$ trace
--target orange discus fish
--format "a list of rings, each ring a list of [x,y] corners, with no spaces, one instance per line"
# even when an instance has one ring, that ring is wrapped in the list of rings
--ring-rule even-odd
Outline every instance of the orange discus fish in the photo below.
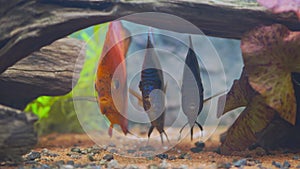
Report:
[[[125,56],[127,52],[130,42],[130,38],[123,39],[130,33],[122,26],[121,21],[114,21],[109,24],[108,32],[107,32],[102,54],[100,60],[98,64],[97,75],[95,83],[95,87],[98,94],[97,100],[100,107],[101,113],[105,115],[110,122],[108,133],[111,138],[114,124],[119,124],[122,130],[125,135],[129,132],[128,130],[127,109],[128,105],[126,69]]]

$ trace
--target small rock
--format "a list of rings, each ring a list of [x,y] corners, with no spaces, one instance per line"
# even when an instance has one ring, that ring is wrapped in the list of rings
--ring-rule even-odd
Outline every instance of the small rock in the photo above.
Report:
[[[175,160],[176,158],[176,156],[172,155],[171,155],[167,158],[170,160]]]
[[[300,158],[300,156],[296,155],[294,157],[293,155],[293,160],[299,160]]]
[[[81,152],[80,148],[74,147],[72,149],[71,147],[71,152],[75,152],[80,153]]]
[[[66,164],[69,165],[74,165],[74,161],[70,160],[69,161],[68,160]]]
[[[149,145],[146,146],[142,147],[139,148],[140,151],[155,151],[155,148]]]
[[[300,168],[300,164],[296,166],[296,168]]]
[[[112,160],[107,163],[107,168],[118,168],[119,166],[118,162],[116,160]]]
[[[150,169],[158,169],[159,167],[155,164],[150,164],[150,166],[149,164],[147,168]]]
[[[39,152],[35,152],[33,151],[29,153],[27,157],[27,159],[32,161],[36,159],[41,158],[41,154]]]
[[[108,146],[109,147],[115,147],[117,146],[113,143],[109,143]]]
[[[192,147],[190,150],[194,153],[198,153],[202,151],[203,149],[204,148],[196,147]]]
[[[81,152],[79,153],[83,154],[87,154],[87,150],[81,150]]]
[[[87,156],[90,161],[95,161],[94,157],[93,156],[89,154],[88,156],[87,154]]]
[[[56,157],[60,155],[53,153],[52,153],[47,149],[45,148],[41,151],[41,155],[51,157]]]
[[[41,167],[41,169],[50,169],[50,166],[46,164],[42,164]]]
[[[151,157],[153,161],[153,154],[148,152],[145,152],[141,154],[141,157],[146,157],[147,158]]]
[[[227,169],[231,168],[232,164],[231,166],[231,163],[221,163],[219,164],[218,164],[217,168],[223,168]]]
[[[65,164],[66,163],[62,160],[58,160],[60,161],[55,162],[55,165],[60,166]]]
[[[282,167],[281,163],[274,161],[273,160],[272,165],[273,165],[278,168],[282,168]]]
[[[159,154],[155,156],[159,158],[162,159],[168,159],[168,154]]]
[[[72,165],[63,165],[59,168],[64,169],[73,169],[75,167]]]
[[[82,157],[78,154],[71,154],[71,156],[70,157],[74,159],[80,159]]]
[[[130,165],[128,166],[127,166],[123,169],[138,169],[140,168],[134,165]]]
[[[137,151],[133,149],[129,149],[128,151],[127,149],[127,153],[132,154],[136,152]]]
[[[90,153],[98,154],[102,151],[107,149],[107,148],[106,146],[104,150],[104,148],[100,148],[99,146],[95,145],[92,147],[91,146]]]
[[[108,151],[111,153],[117,153],[119,151],[116,149],[112,149]]]
[[[158,166],[162,169],[163,167],[165,169],[169,167],[170,165],[170,163],[169,165],[165,159],[160,163],[160,166]]]
[[[189,159],[190,161],[191,157],[190,155],[186,153],[181,153],[183,154],[180,154],[178,158],[181,159]]]
[[[172,168],[175,169],[188,169],[188,166],[184,165],[182,165],[177,168]]]
[[[284,161],[283,166],[282,164],[282,168],[287,169],[291,167],[291,165],[288,161]]]
[[[247,159],[243,159],[239,160],[233,163],[234,166],[237,167],[245,166],[247,163]]]
[[[102,158],[105,160],[110,161],[114,159],[113,155],[111,154],[107,154]]]
[[[107,164],[107,160],[102,159],[99,163],[99,165],[106,165]]]
[[[205,143],[201,141],[197,141],[196,143],[195,141],[195,146],[200,148],[204,148],[205,147]]]

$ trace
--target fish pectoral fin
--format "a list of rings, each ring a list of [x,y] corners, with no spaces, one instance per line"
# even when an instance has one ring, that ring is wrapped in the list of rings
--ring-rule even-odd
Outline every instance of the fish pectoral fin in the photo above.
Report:
[[[204,99],[203,103],[205,103],[209,101],[215,97],[216,97],[227,92],[227,89],[226,91],[220,92],[216,94],[205,99]]]
[[[143,107],[143,100],[141,95],[134,90],[130,88],[129,89],[129,93],[131,94],[138,99],[138,105],[142,107]]]
[[[167,81],[163,89],[163,92],[166,93],[167,85],[168,87],[168,83]]]

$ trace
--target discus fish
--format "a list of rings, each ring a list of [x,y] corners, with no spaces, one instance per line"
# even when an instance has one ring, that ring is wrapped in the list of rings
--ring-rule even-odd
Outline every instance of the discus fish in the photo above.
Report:
[[[203,87],[200,74],[200,70],[195,52],[194,52],[192,44],[191,36],[189,36],[189,49],[185,60],[185,64],[183,73],[183,77],[181,90],[182,96],[182,108],[184,113],[187,117],[188,121],[180,130],[180,134],[186,125],[189,124],[191,128],[191,141],[193,138],[193,128],[196,123],[198,127],[199,127],[201,131],[203,131],[203,127],[196,120],[201,111],[203,107]]]
[[[125,58],[130,42],[129,38],[124,39],[129,32],[123,27],[121,21],[114,21],[109,24],[108,32],[107,32],[102,54],[100,60],[98,64],[97,74],[95,82],[95,88],[98,94],[97,100],[102,114],[104,114],[110,122],[108,133],[111,138],[114,124],[120,125],[122,130],[125,135],[129,132],[128,130],[127,109],[128,105],[127,84],[127,80]],[[122,71],[116,71],[117,68],[121,70]]]
[[[137,97],[142,104],[144,109],[146,112],[150,121],[151,121],[151,125],[148,132],[148,139],[149,139],[154,128],[156,128],[160,134],[162,144],[163,142],[163,134],[165,135],[167,140],[169,141],[167,134],[164,130],[165,110],[165,95],[166,87],[164,87],[164,79],[163,74],[159,60],[154,50],[153,44],[150,39],[150,34],[149,32],[147,43],[147,49],[143,62],[141,76],[141,80],[139,84],[139,88],[143,96],[141,96],[134,91],[130,89],[130,93]]]

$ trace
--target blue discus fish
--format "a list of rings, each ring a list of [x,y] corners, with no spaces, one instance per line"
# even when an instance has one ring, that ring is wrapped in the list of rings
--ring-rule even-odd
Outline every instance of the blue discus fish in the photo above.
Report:
[[[150,32],[148,35],[147,49],[143,63],[142,68],[141,76],[141,80],[139,84],[139,88],[142,93],[141,97],[134,91],[130,89],[130,93],[137,97],[142,103],[144,110],[146,111],[150,121],[151,121],[151,125],[148,132],[148,138],[149,138],[154,128],[156,128],[160,134],[162,144],[163,142],[163,138],[162,134],[164,134],[169,142],[167,134],[164,130],[165,112],[165,94],[164,79],[163,74],[159,60],[154,50],[153,44],[150,39]]]

